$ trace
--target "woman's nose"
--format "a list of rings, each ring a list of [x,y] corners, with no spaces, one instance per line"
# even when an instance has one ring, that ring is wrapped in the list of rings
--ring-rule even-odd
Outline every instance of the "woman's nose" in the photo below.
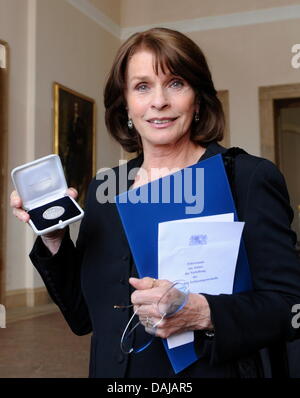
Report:
[[[156,87],[154,91],[153,89],[153,94],[151,104],[152,107],[160,110],[168,106],[169,105],[169,101],[168,96],[164,88],[162,87]]]

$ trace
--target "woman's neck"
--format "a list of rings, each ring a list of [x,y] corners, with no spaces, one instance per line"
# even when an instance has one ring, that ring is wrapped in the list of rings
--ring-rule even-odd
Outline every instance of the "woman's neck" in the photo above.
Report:
[[[205,148],[190,141],[187,145],[177,145],[173,147],[164,147],[152,148],[148,150],[144,150],[144,160],[142,166],[147,172],[150,172],[152,168],[165,168],[172,169],[176,168],[181,169],[189,166],[196,163],[198,161],[205,151]]]
[[[179,170],[192,165],[198,162],[200,158],[205,152],[205,148],[199,145],[189,141],[188,145],[181,146],[177,145],[173,148],[169,147],[161,147],[150,150],[144,150],[144,160],[136,176],[135,181],[132,187],[133,188],[143,185],[149,182],[173,173]]]

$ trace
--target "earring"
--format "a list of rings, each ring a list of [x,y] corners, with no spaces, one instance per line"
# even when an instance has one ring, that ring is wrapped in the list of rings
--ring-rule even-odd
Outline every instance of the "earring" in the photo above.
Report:
[[[200,112],[196,111],[195,116],[194,118],[195,122],[199,122],[200,118],[199,117],[199,113]]]
[[[128,119],[128,120],[127,124],[129,129],[132,129],[133,128],[133,124],[132,119]]]

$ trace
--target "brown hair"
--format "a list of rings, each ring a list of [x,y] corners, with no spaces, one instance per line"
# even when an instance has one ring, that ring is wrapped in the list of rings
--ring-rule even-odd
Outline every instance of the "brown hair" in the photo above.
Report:
[[[120,48],[115,58],[104,90],[105,120],[108,131],[122,146],[127,152],[138,152],[142,150],[140,137],[135,128],[129,129],[127,125],[128,117],[126,107],[125,93],[126,87],[126,68],[131,57],[140,49],[149,49],[155,56],[155,71],[157,74],[160,67],[164,74],[167,69],[173,74],[181,77],[187,81],[194,90],[200,105],[198,122],[193,121],[191,128],[191,140],[205,146],[212,141],[220,141],[223,137],[225,121],[222,106],[216,94],[210,71],[204,55],[200,49],[191,39],[179,32],[165,28],[154,28],[143,32],[133,34]]]

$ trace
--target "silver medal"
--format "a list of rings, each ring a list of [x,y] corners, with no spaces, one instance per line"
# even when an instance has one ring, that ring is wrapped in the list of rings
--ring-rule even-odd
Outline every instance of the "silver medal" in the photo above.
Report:
[[[52,220],[57,218],[63,215],[65,211],[65,210],[63,207],[59,206],[54,206],[44,211],[43,216],[44,219],[48,220]]]

